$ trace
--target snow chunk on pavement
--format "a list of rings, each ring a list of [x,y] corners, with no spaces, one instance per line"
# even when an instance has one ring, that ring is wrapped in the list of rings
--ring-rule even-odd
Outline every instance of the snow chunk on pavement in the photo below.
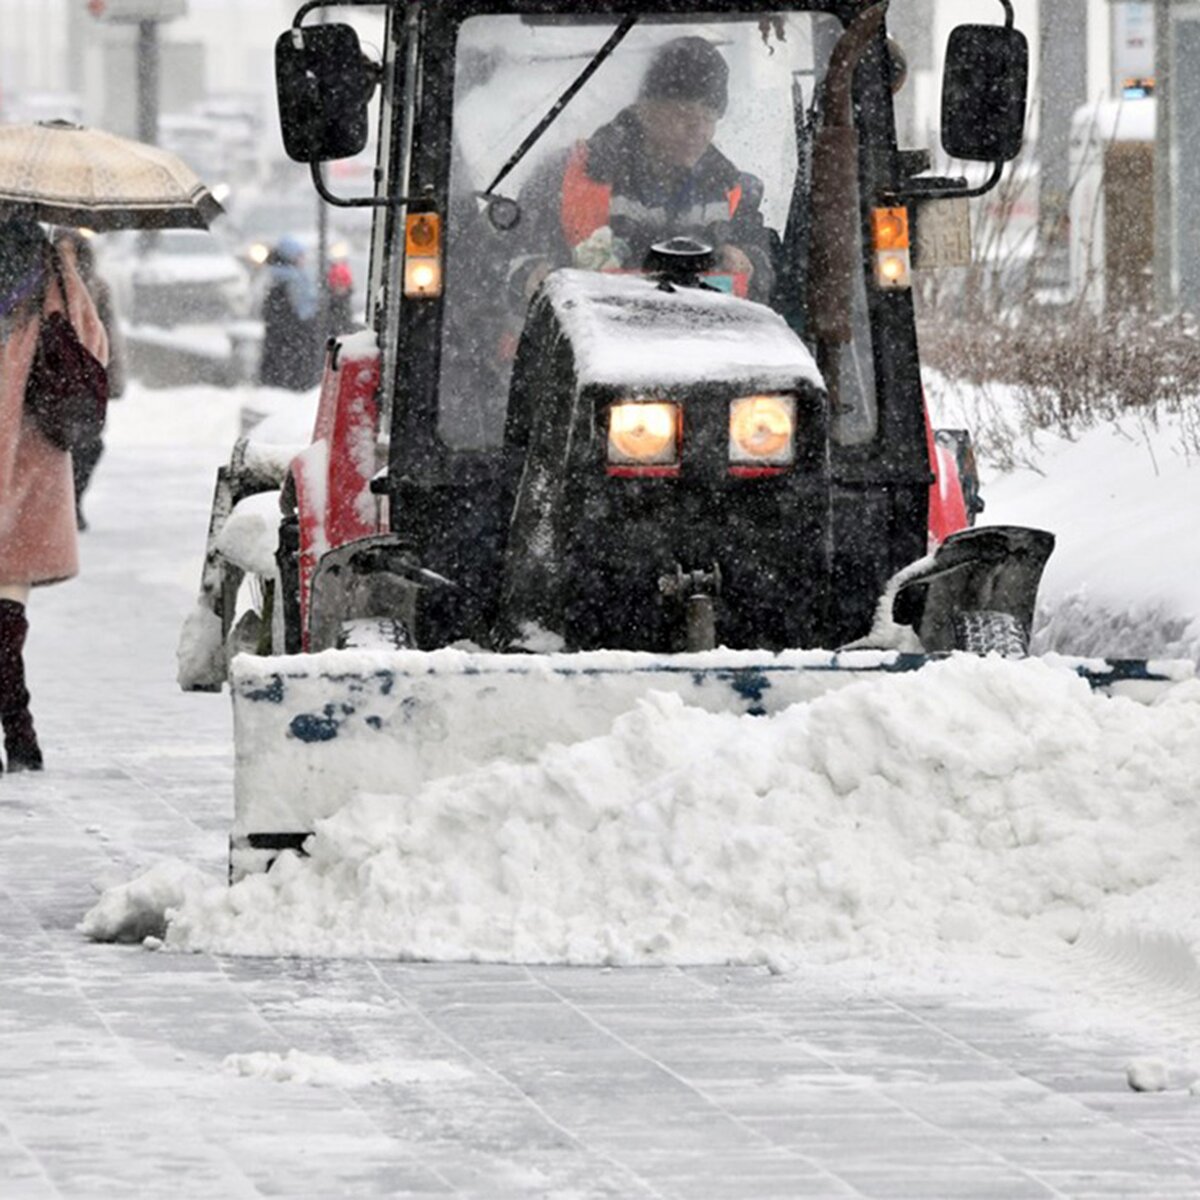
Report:
[[[212,885],[212,879],[192,866],[177,859],[170,858],[160,861],[129,882],[106,889],[99,900],[85,915],[77,928],[93,941],[133,943],[162,936],[166,929],[169,910],[179,907],[187,898],[196,896]]]
[[[1167,1089],[1169,1081],[1169,1074],[1167,1066],[1162,1060],[1151,1058],[1139,1058],[1131,1061],[1126,1068],[1126,1076],[1129,1087],[1137,1092],[1160,1092]]]
[[[168,928],[168,946],[257,955],[363,955],[415,959],[587,964],[768,963],[778,966],[863,955],[913,962],[964,942],[997,954],[1058,939],[1066,911],[1102,914],[1110,900],[1189,873],[1200,850],[1200,688],[1184,685],[1157,707],[1098,696],[1072,671],[1048,663],[959,656],[916,672],[863,680],[771,717],[738,717],[690,708],[672,694],[651,694],[603,736],[548,748],[531,764],[500,762],[431,783],[410,795],[360,797],[317,827],[307,859],[285,853],[268,874],[187,897]]]
[[[350,1088],[388,1083],[419,1084],[451,1083],[472,1077],[472,1072],[466,1068],[444,1060],[375,1061],[360,1063],[346,1063],[328,1056],[309,1054],[293,1048],[283,1055],[273,1052],[257,1052],[227,1055],[222,1064],[226,1072],[246,1077],[256,1077],[274,1081],[325,1087]]]

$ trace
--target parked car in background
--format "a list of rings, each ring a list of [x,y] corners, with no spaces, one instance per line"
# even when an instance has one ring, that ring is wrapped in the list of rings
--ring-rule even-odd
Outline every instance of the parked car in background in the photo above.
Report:
[[[129,324],[172,327],[177,325],[224,323],[251,315],[250,277],[244,265],[210,232],[170,229],[150,236],[127,234],[104,238],[101,267],[114,290],[121,313]]]
[[[306,254],[315,264],[317,239],[317,206],[311,194],[294,197],[257,194],[249,198],[235,193],[229,202],[230,224],[228,234],[233,240],[234,252],[251,268],[261,267],[266,261],[271,249],[285,236],[295,237],[305,246]],[[338,239],[330,236],[331,250]]]
[[[0,121],[7,123],[29,123],[57,119],[70,121],[77,124],[82,123],[82,100],[77,92],[32,91],[24,92],[0,91]]]

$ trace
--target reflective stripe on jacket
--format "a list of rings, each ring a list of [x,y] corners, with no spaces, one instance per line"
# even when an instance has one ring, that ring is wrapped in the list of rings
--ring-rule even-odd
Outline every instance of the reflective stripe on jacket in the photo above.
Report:
[[[569,246],[576,247],[602,227],[609,225],[614,203],[612,184],[593,179],[588,172],[589,147],[586,141],[578,141],[568,156],[561,194],[561,220],[563,232]],[[727,189],[725,201],[715,213],[708,210],[713,206],[706,206],[698,212],[684,215],[683,224],[707,225],[716,221],[732,219],[738,210],[743,194],[742,184],[738,183]],[[650,208],[628,197],[618,197],[618,203],[624,214],[636,218],[649,214]]]

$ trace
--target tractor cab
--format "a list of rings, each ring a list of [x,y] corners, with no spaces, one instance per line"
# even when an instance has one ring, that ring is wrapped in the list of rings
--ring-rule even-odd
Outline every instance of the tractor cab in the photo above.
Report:
[[[381,474],[357,471],[341,507],[378,511],[330,536],[338,514],[304,512],[338,490],[309,472],[335,472],[336,444],[294,471],[293,562],[282,565],[288,649],[343,645],[349,624],[390,613],[398,640],[427,649],[464,642],[502,651],[542,645],[668,651],[719,644],[742,649],[840,645],[865,635],[887,580],[929,548],[932,495],[942,536],[968,523],[952,459],[931,437],[922,399],[910,287],[914,248],[947,243],[933,223],[939,204],[961,220],[967,182],[929,175],[929,155],[896,146],[891,95],[902,79],[902,54],[886,37],[886,2],[635,4],[623,0],[422,0],[388,5],[383,63],[367,62],[349,25],[297,23],[278,40],[276,57],[284,141],[330,203],[346,203],[326,187],[321,162],[361,152],[367,138],[366,101],[382,85],[370,323],[378,353],[368,420],[387,453]],[[959,27],[948,51],[944,142],[952,153],[1001,165],[1018,151],[1024,111],[1025,42],[1008,23]],[[327,377],[318,432],[334,430],[338,380]]]

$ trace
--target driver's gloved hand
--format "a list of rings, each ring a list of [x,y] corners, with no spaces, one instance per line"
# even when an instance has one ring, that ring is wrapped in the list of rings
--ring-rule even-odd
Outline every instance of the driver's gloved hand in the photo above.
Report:
[[[629,246],[621,239],[614,237],[611,227],[606,225],[599,228],[586,239],[575,246],[573,250],[573,265],[581,269],[599,271],[624,269],[629,261]]]

